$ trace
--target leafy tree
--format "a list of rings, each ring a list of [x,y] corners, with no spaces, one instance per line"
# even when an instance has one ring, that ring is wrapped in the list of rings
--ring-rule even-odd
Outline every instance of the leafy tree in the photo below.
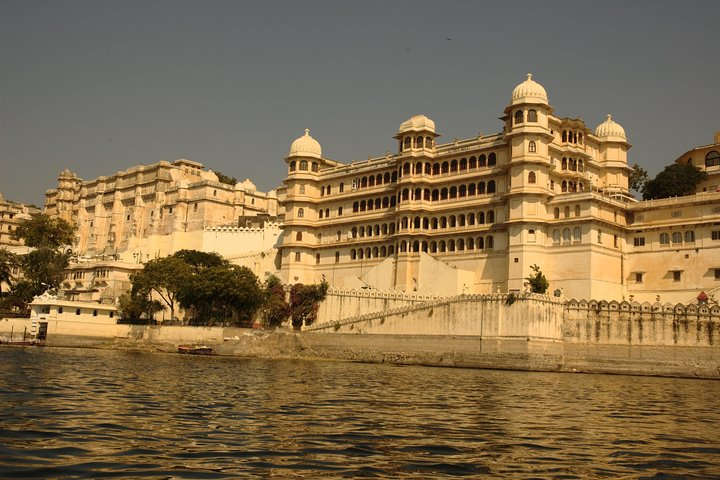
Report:
[[[629,176],[629,185],[632,190],[636,192],[642,192],[644,186],[648,180],[648,174],[646,170],[641,167],[637,164],[633,164],[632,168],[633,170]]]
[[[193,323],[214,324],[216,320],[220,320],[223,324],[227,323],[239,325],[249,323],[263,302],[263,294],[258,279],[251,270],[246,267],[241,267],[225,262],[221,265],[209,267],[196,274],[191,275],[183,289],[179,293],[178,298],[181,306],[192,311],[194,315]]]
[[[2,296],[2,284],[5,283],[12,289],[13,276],[12,269],[19,266],[19,261],[16,255],[4,248],[0,248],[0,296]]]
[[[130,292],[127,292],[119,297],[119,311],[122,323],[137,324],[141,324],[154,323],[154,315],[164,309],[163,305],[157,300],[150,299],[148,295],[144,295]]]
[[[547,279],[541,271],[539,265],[533,264],[530,268],[534,273],[526,278],[530,285],[531,293],[545,294],[549,287],[549,283]]]
[[[40,295],[45,291],[58,288],[63,278],[63,271],[69,263],[69,254],[60,250],[73,242],[75,228],[73,224],[59,218],[54,218],[44,214],[33,214],[30,219],[21,221],[13,232],[12,238],[16,240],[23,240],[25,245],[34,249],[19,258],[19,265],[23,272],[23,279],[13,286],[13,301],[16,306],[32,301],[33,296]]]
[[[145,264],[143,270],[132,275],[130,279],[133,285],[131,293],[134,295],[145,296],[154,291],[169,306],[171,319],[174,319],[175,309],[178,293],[181,292],[185,285],[191,277],[192,267],[181,259],[173,256],[170,256],[151,260]]]
[[[674,163],[664,168],[654,179],[648,181],[644,184],[642,192],[644,200],[666,198],[674,196],[681,196],[694,194],[699,183],[707,179],[707,173],[690,164],[684,164]]]
[[[312,285],[296,284],[292,286],[290,293],[290,308],[292,319],[292,324],[295,330],[300,330],[303,325],[308,326],[312,325],[316,319],[320,303],[324,300],[328,289],[328,284],[324,279],[320,285]]]
[[[220,255],[214,252],[209,253],[196,250],[183,249],[173,254],[173,257],[179,258],[192,267],[195,273],[200,273],[205,268],[211,267],[226,266],[230,263]]]
[[[234,177],[229,176],[222,173],[218,171],[214,171],[218,178],[219,182],[227,184],[234,185],[237,183],[237,179]]]
[[[281,325],[291,316],[291,307],[285,300],[285,290],[283,285],[278,277],[271,275],[266,281],[264,286],[263,319],[263,323],[266,328],[275,328]]]
[[[75,226],[72,224],[60,218],[53,217],[43,214],[33,214],[30,219],[21,221],[11,235],[14,240],[23,240],[25,245],[29,247],[40,248],[47,248],[56,250],[63,246],[72,245],[74,238]]]

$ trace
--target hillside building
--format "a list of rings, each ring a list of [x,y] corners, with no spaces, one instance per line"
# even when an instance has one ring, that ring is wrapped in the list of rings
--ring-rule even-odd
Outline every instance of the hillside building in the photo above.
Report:
[[[701,290],[713,290],[720,284],[720,228],[720,194],[708,192],[718,183],[713,171],[715,159],[709,149],[711,178],[696,196],[638,203],[628,190],[628,140],[624,129],[610,115],[593,130],[582,119],[556,116],[545,89],[529,76],[514,89],[502,116],[503,132],[441,144],[434,121],[419,114],[402,123],[394,136],[398,152],[347,164],[323,157],[321,146],[308,132],[293,142],[286,158],[288,173],[284,183],[285,220],[280,250],[283,281],[311,283],[325,279],[333,286],[447,294],[524,291],[532,265],[538,265],[551,283],[551,293],[576,298],[655,300],[658,294],[666,301],[689,301]],[[701,162],[699,151],[692,161]]]

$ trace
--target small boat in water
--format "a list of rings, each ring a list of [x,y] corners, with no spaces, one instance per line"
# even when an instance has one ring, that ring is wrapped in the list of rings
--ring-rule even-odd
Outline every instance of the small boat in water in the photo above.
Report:
[[[212,348],[204,345],[179,345],[178,348],[178,352],[182,354],[203,355],[211,355],[213,350]]]

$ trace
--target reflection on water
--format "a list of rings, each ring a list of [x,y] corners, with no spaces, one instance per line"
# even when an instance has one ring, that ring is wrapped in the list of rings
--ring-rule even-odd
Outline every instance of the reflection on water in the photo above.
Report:
[[[282,361],[69,349],[0,348],[0,477],[5,478],[268,478],[416,478],[466,476],[477,478],[720,478],[719,381],[493,371],[297,361]]]

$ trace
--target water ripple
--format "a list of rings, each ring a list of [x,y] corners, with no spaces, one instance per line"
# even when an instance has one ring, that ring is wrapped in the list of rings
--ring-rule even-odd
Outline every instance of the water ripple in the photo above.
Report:
[[[0,477],[5,478],[144,478],[161,479],[224,478],[449,478],[453,477],[522,479],[649,478],[720,478],[720,450],[716,428],[720,421],[717,405],[720,382],[697,380],[554,374],[291,361],[272,361],[93,350],[28,348],[0,350]]]

